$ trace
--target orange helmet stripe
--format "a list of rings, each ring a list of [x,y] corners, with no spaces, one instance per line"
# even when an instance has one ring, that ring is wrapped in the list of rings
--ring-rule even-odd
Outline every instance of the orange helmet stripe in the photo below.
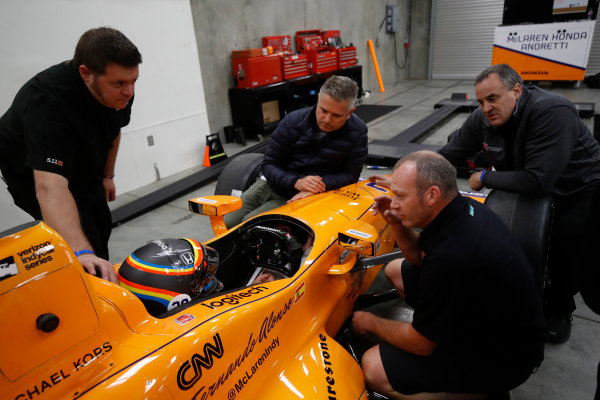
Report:
[[[118,274],[120,285],[124,287],[134,293],[137,293],[165,299],[169,301],[173,298],[180,294],[178,293],[162,289],[150,287],[134,283],[126,279],[120,274]]]

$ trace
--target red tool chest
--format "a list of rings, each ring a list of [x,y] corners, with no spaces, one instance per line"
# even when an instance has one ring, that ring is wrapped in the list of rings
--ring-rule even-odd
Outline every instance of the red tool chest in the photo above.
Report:
[[[237,88],[251,88],[279,82],[282,81],[282,68],[280,55],[273,54],[264,56],[254,57],[234,57],[232,54],[232,70]]]
[[[232,53],[232,57],[256,57],[264,55],[261,48],[251,48],[249,49],[237,50],[233,50]]]
[[[282,36],[267,36],[262,38],[262,47],[272,47],[274,53],[283,53],[287,55],[292,54],[292,50],[291,35],[284,35]]]
[[[322,37],[323,41],[327,46],[331,48],[335,48],[337,55],[338,68],[340,69],[354,66],[357,64],[356,51],[356,47],[352,46],[344,46],[340,36],[340,30],[329,30],[327,31],[322,31]]]
[[[323,43],[331,47],[340,47],[341,45],[340,31],[338,30],[329,30],[325,31],[321,32]]]
[[[337,53],[335,49],[330,51],[322,51],[312,50],[308,51],[307,55],[310,62],[310,67],[311,73],[315,73],[318,74],[338,70]]]
[[[323,41],[322,32],[319,30],[296,31],[296,44],[298,52],[307,54],[310,64],[309,63],[311,73],[316,74],[338,70],[338,63],[336,50],[325,45]]]
[[[344,47],[336,49],[337,53],[338,68],[341,69],[351,67],[357,65],[357,58],[356,47],[352,46]]]
[[[306,30],[302,31],[296,31],[296,46],[298,53],[306,53],[312,49],[317,49],[323,47],[324,45],[322,37],[320,30]]]
[[[306,54],[293,54],[295,55],[283,56],[281,58],[283,77],[283,79],[286,80],[294,78],[302,77],[310,74],[309,63],[308,58]]]

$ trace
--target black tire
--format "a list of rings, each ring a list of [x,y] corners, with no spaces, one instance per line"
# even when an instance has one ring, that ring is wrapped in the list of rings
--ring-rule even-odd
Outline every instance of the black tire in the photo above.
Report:
[[[551,196],[541,197],[495,189],[488,194],[485,201],[486,205],[499,216],[522,247],[534,270],[534,276],[539,290],[543,290],[546,275],[549,243],[553,214],[553,205]]]
[[[257,153],[247,153],[232,158],[220,174],[215,190],[215,195],[232,195],[232,191],[237,191],[242,192],[248,189],[256,180],[260,173],[263,154]]]

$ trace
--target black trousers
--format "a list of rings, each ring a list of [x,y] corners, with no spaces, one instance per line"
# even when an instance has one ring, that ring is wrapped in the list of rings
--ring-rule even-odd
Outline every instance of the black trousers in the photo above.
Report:
[[[595,395],[594,400],[600,400],[600,362],[598,366],[597,377],[597,386]]]
[[[592,202],[592,207],[586,230],[586,248],[583,254],[583,260],[578,266],[576,272],[577,286],[586,305],[595,313],[600,314],[600,262],[597,257],[597,249],[600,244],[600,188],[595,193]]]
[[[590,291],[588,286],[594,282],[589,282],[589,276],[599,269],[596,261],[591,255],[591,250],[600,243],[600,213],[598,209],[600,197],[600,188],[566,196],[555,196],[555,209],[552,236],[550,242],[550,250],[548,268],[549,282],[544,291],[545,310],[547,314],[571,314],[575,309],[575,303],[573,297],[579,290],[586,293]],[[597,289],[592,292],[598,292],[597,285],[600,281],[596,280],[593,286]],[[588,277],[584,279],[580,277]]]
[[[76,203],[79,213],[81,226],[94,251],[97,256],[108,260],[109,255],[108,246],[108,242],[112,228],[112,222],[110,210],[105,199],[104,190],[100,182],[98,185],[90,185],[86,191],[72,193]],[[34,185],[29,177],[25,177],[12,175],[3,172],[3,176],[8,186],[8,190],[12,197],[16,205],[25,211],[37,220],[43,220],[39,204],[36,197]]]
[[[596,313],[600,315],[600,263],[596,257],[597,249],[600,244],[600,187],[594,191],[585,193],[572,199],[562,199],[558,204],[563,214],[559,216],[559,222],[564,230],[553,243],[563,254],[555,261],[559,263],[564,262],[561,268],[555,264],[550,272],[551,284],[545,291],[547,310],[552,312],[551,306],[555,309],[572,312],[575,308],[573,296],[578,290],[587,306]],[[597,385],[594,400],[600,400],[600,362],[597,371]],[[578,232],[574,232],[571,238],[564,236],[575,229],[581,230]],[[562,239],[563,243],[557,243],[558,238]],[[570,217],[574,217],[572,221],[568,221]]]

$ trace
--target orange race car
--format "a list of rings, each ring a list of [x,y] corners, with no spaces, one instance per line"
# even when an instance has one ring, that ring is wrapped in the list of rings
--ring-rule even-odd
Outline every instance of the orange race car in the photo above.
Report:
[[[0,238],[0,316],[4,324],[0,332],[0,399],[25,400],[64,398],[113,399],[161,398],[186,399],[354,399],[385,398],[366,389],[359,363],[360,353],[346,328],[356,302],[366,306],[380,294],[363,297],[384,263],[400,255],[394,251],[394,238],[386,221],[370,212],[375,197],[392,193],[368,180],[339,189],[311,196],[257,216],[229,230],[224,226],[223,215],[242,206],[238,197],[219,195],[190,199],[190,211],[209,216],[216,237],[202,244],[192,239],[155,240],[134,251],[117,269],[120,286],[86,274],[64,239],[42,222]],[[542,285],[551,212],[549,200],[498,191],[490,193],[485,200],[503,219],[522,244]],[[260,154],[247,154],[233,160],[221,174],[216,192],[225,194],[245,190],[260,172]]]
[[[190,210],[209,216],[216,236],[202,245],[193,240],[155,241],[152,246],[133,253],[118,269],[121,287],[85,273],[65,240],[42,222],[0,239],[0,315],[4,323],[0,333],[0,398],[15,400],[63,398],[121,399],[125,398],[246,399],[368,399],[360,364],[333,338],[352,312],[354,300],[370,286],[385,260],[380,256],[391,252],[394,246],[393,235],[382,217],[372,215],[371,208],[375,197],[392,193],[367,180],[297,201],[244,222],[231,230],[226,230],[221,216],[239,207],[240,198],[228,196],[208,196],[190,200]],[[177,290],[162,289],[148,277],[150,273],[159,273],[166,279],[202,288],[198,296],[181,296]],[[204,276],[185,275],[202,264]],[[164,256],[160,262],[150,256]]]

